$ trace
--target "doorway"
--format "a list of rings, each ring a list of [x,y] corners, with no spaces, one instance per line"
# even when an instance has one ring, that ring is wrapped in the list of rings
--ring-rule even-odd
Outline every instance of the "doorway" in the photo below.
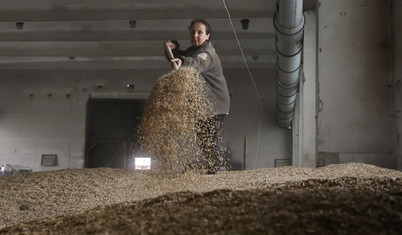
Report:
[[[145,107],[145,100],[105,99],[90,99],[87,104],[86,137],[85,162],[85,168],[92,168],[104,167],[115,168],[130,168],[129,157],[138,141],[137,132],[137,127],[140,123],[141,118]]]

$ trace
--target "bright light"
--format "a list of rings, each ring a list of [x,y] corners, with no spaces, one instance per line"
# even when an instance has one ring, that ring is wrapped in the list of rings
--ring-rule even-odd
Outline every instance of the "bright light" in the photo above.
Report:
[[[151,168],[151,158],[143,157],[135,157],[135,169],[142,170],[150,170]]]

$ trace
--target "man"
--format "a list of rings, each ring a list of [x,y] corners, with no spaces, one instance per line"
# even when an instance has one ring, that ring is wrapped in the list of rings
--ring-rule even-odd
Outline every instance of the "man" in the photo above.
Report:
[[[180,44],[176,41],[168,41],[164,44],[170,47],[175,58],[171,62],[177,63],[177,67],[192,67],[199,71],[201,76],[204,78],[210,90],[214,105],[214,112],[208,120],[200,120],[197,127],[200,130],[197,134],[200,147],[206,156],[208,172],[210,174],[215,174],[220,166],[221,153],[219,149],[219,138],[225,116],[228,115],[230,106],[230,99],[226,81],[224,77],[220,60],[210,40],[211,32],[211,27],[207,21],[201,19],[197,19],[192,21],[189,28],[190,32],[190,39],[192,46],[185,50],[180,50]]]

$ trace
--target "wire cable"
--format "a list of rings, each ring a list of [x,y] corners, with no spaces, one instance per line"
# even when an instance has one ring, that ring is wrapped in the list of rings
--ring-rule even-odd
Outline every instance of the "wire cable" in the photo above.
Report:
[[[226,2],[227,1],[223,0],[223,4],[228,16],[228,19],[230,23],[235,37],[240,51],[245,65],[248,73],[250,77],[250,79],[252,83],[258,98],[261,102],[263,101],[261,96],[258,90],[252,74],[248,63],[244,53],[244,51],[242,47],[236,31],[235,27],[231,18],[231,15],[229,10],[226,4]]]
[[[231,15],[226,3],[226,0],[221,0],[223,1],[223,5],[227,13],[229,22],[231,26],[236,40],[243,59],[245,65],[256,94],[260,102],[259,119],[258,132],[256,153],[254,163],[254,168],[256,168],[256,165],[258,157],[260,146],[261,129],[262,123],[263,104],[263,100],[258,90],[253,76],[251,72],[250,67],[245,56],[244,51],[242,47],[239,39],[234,25],[232,20]]]

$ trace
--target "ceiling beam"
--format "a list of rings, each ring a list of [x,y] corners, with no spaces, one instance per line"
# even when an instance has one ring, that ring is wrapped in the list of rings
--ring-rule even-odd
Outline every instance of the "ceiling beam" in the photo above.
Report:
[[[158,12],[154,10],[146,9],[123,9],[115,10],[111,9],[99,10],[48,10],[50,11],[42,10],[2,10],[0,12],[0,21],[7,22],[17,22],[21,21],[25,22],[46,21],[91,21],[95,20],[99,21],[122,20],[141,20],[164,19],[177,19],[200,18],[227,18],[227,13],[223,10],[199,9],[190,10],[180,9],[161,10]],[[231,11],[232,17],[243,18],[247,18],[251,16],[255,18],[273,17],[273,13],[265,10],[251,10],[247,11],[241,10]],[[178,11],[183,11],[179,14],[177,14]]]
[[[103,21],[112,20],[126,20],[173,19],[202,18],[227,18],[227,13],[221,0],[206,0],[200,1],[178,0],[173,1],[159,0],[134,0],[87,0],[83,1],[73,0],[61,0],[57,1],[47,0],[17,0],[2,0],[0,3],[0,21],[78,21],[99,20]],[[275,1],[258,1],[230,0],[226,1],[232,17],[245,18],[252,17],[256,18],[267,17],[272,17],[275,11]]]
[[[170,65],[164,56],[131,57],[76,57],[72,58],[62,57],[6,57],[0,56],[0,70],[63,70],[112,70],[147,69],[169,69]],[[264,56],[261,56],[256,59],[251,56],[246,57],[250,68],[274,68],[275,62],[275,56],[271,55]],[[220,56],[223,69],[246,68],[242,56]]]
[[[76,21],[70,22],[66,21],[50,22],[28,22],[24,24],[22,29],[18,29],[15,22],[0,22],[0,41],[102,41],[121,41],[154,40],[168,40],[166,39],[188,40],[189,34],[187,27],[190,23],[191,19],[184,20],[153,20],[137,21],[134,28],[130,27],[129,21],[110,21],[106,22],[96,21]],[[270,39],[274,38],[274,29],[271,18],[250,18],[249,28],[243,30],[239,18],[233,18],[232,22],[239,37],[243,39]],[[233,29],[228,19],[211,19],[210,22],[212,28],[211,39],[234,39],[234,34]]]
[[[121,31],[117,30],[111,31],[85,30],[67,30],[63,31],[36,31],[6,32],[0,32],[0,42],[14,41],[130,41],[153,40],[159,40],[164,41],[169,39],[184,40],[189,40],[188,31],[174,31],[170,30],[158,31],[151,31],[147,30],[141,31],[137,30],[133,31],[127,31],[129,30]],[[269,32],[239,32],[238,36],[243,39],[274,39],[274,34]],[[215,39],[230,39],[234,38],[233,32],[228,31],[226,32],[214,32],[213,37]]]
[[[93,42],[87,41],[59,42],[61,41],[26,41],[4,42],[0,42],[0,56],[41,56],[57,56],[74,57],[81,56],[85,57],[104,56],[158,56],[163,54],[163,40],[158,41],[109,41],[103,42],[97,41]],[[258,55],[275,54],[274,39],[242,39],[240,41],[245,54],[248,55]],[[236,40],[211,40],[216,50],[219,55],[240,55],[240,50]],[[189,46],[189,42],[181,44],[183,49]]]
[[[205,0],[201,1],[187,0],[168,1],[164,0],[54,0],[1,0],[0,5],[0,70],[120,70],[148,69],[169,70],[169,65],[163,55],[163,41],[168,40],[179,40],[184,48],[190,46],[188,27],[191,20],[195,18],[206,18],[212,25],[212,41],[221,59],[224,69],[244,68],[244,62],[240,52],[239,46],[235,38],[232,25],[236,31],[246,57],[251,68],[275,68],[274,33],[272,18],[276,8],[274,0],[255,0],[251,1],[237,0],[225,0],[230,12],[230,21],[222,0]],[[241,21],[244,17],[250,20],[247,30],[242,28]],[[23,22],[23,28],[17,28],[17,22]],[[135,26],[130,25],[130,21],[135,21]]]

